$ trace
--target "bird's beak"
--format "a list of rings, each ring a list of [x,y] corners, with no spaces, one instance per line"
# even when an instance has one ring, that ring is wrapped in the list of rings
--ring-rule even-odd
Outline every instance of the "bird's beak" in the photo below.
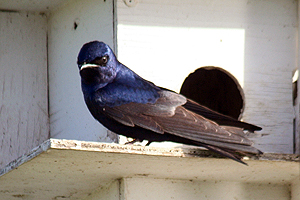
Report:
[[[93,64],[85,64],[81,66],[80,71],[87,68],[94,68],[99,67],[99,65]]]

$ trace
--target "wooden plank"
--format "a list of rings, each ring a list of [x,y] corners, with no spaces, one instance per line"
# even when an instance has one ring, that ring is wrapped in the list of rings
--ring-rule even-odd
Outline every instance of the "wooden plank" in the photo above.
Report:
[[[27,11],[34,12],[32,11],[41,12],[47,12],[54,9],[59,6],[61,6],[68,1],[65,0],[24,0],[20,1],[1,1],[1,8],[2,10],[13,11]]]
[[[154,183],[166,184],[165,191],[170,191],[163,195],[177,194],[174,198],[184,194],[184,188],[188,187],[196,191],[202,191],[200,195],[209,195],[213,199],[220,199],[217,194],[212,193],[211,187],[219,191],[227,185],[233,184],[233,192],[224,193],[225,196],[231,197],[235,195],[241,200],[251,196],[255,199],[261,199],[258,197],[274,197],[274,188],[278,197],[286,198],[290,191],[290,186],[296,198],[299,192],[299,183],[295,180],[299,179],[299,157],[290,155],[267,154],[260,158],[250,158],[247,162],[250,166],[245,166],[231,160],[222,158],[209,154],[205,150],[172,148],[160,148],[102,143],[51,139],[32,151],[29,155],[25,155],[10,165],[18,168],[0,177],[0,196],[4,199],[13,199],[17,197],[32,199],[57,199],[61,198],[80,199],[98,199],[104,196],[115,199],[121,195],[129,195],[128,198],[147,194],[146,185],[159,191],[163,188],[155,188]],[[122,193],[122,182],[130,185],[125,186],[126,194]],[[33,152],[41,153],[33,159],[30,158]],[[27,159],[31,160],[20,165],[19,161]],[[173,187],[177,187],[178,191],[174,193],[171,192]],[[150,196],[157,195],[151,192]],[[133,188],[142,189],[137,191]],[[191,193],[192,197],[196,193]]]
[[[77,64],[77,56],[83,44],[95,40],[104,41],[113,48],[114,46],[114,24],[113,1],[83,0],[79,1],[69,1],[66,5],[62,6],[57,9],[52,11],[49,17],[49,49],[49,100],[51,136],[53,138],[73,139],[91,141],[98,141],[109,142],[118,141],[118,137],[112,134],[95,120],[89,112],[85,104],[81,90],[81,81]]]
[[[121,191],[122,199],[127,200],[153,199],[158,200],[172,199],[173,200],[179,200],[186,199],[184,200],[207,199],[216,200],[221,199],[228,200],[233,199],[246,200],[253,199],[276,200],[290,200],[290,190],[288,185],[260,184],[234,182],[222,181],[215,181],[183,180],[148,178],[150,177],[130,177],[122,179]],[[97,198],[101,198],[100,194]],[[154,192],[148,192],[150,191],[156,191]]]
[[[49,135],[48,113],[47,86],[47,20],[44,16],[37,13],[17,12],[0,12],[0,19],[1,29],[0,42],[1,46],[0,51],[0,156],[0,169],[11,161],[28,152],[33,148],[37,146],[47,139]]]

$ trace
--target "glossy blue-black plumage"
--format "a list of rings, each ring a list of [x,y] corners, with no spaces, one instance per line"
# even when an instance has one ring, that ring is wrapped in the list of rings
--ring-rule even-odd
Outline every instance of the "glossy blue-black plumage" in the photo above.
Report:
[[[81,78],[82,89],[87,106],[93,116],[106,127],[112,131],[125,136],[141,140],[156,141],[169,141],[205,147],[211,150],[242,163],[240,155],[235,152],[262,153],[254,147],[252,147],[251,141],[244,136],[242,129],[250,131],[261,130],[261,128],[254,125],[241,122],[213,111],[169,90],[155,86],[154,84],[142,78],[118,61],[109,46],[102,42],[94,41],[85,44],[80,50],[77,61],[80,72]],[[222,127],[218,125],[228,125],[243,128],[241,129],[234,129],[229,127]]]
[[[159,96],[157,91],[161,90],[150,82],[146,81],[122,64],[118,62],[114,54],[108,46],[104,42],[93,41],[83,46],[79,53],[77,62],[80,70],[84,64],[94,63],[92,62],[96,59],[104,56],[108,56],[108,61],[106,65],[99,68],[89,68],[81,70],[81,74],[88,74],[89,76],[95,76],[98,77],[89,82],[90,77],[86,79],[82,77],[82,89],[86,99],[98,98],[97,102],[99,106],[108,106],[112,107],[132,102],[141,103],[154,103]]]

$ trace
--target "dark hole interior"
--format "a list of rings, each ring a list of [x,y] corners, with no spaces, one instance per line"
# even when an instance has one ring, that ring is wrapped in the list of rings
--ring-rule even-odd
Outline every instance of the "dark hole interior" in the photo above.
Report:
[[[180,93],[189,98],[199,103],[223,114],[230,116],[234,118],[239,119],[244,109],[244,94],[242,89],[235,77],[227,71],[221,68],[217,67],[212,67],[202,67],[198,69],[194,72],[190,74],[185,80],[182,85]]]

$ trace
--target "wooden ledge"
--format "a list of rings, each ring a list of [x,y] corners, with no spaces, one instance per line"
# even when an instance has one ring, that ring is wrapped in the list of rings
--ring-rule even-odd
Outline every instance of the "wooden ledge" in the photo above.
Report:
[[[254,184],[277,184],[290,185],[300,178],[299,173],[299,156],[291,155],[266,154],[261,157],[251,157],[246,160],[249,166],[245,166],[232,160],[220,157],[205,150],[198,148],[192,149],[170,148],[163,148],[112,144],[69,140],[49,139],[28,154],[23,156],[7,165],[1,172],[0,183],[1,187],[0,192],[0,196],[6,199],[10,199],[15,195],[24,197],[31,199],[52,199],[61,196],[72,196],[72,198],[81,198],[85,195],[98,188],[105,187],[117,179],[132,177],[138,177],[201,181],[223,181],[238,182]]]

